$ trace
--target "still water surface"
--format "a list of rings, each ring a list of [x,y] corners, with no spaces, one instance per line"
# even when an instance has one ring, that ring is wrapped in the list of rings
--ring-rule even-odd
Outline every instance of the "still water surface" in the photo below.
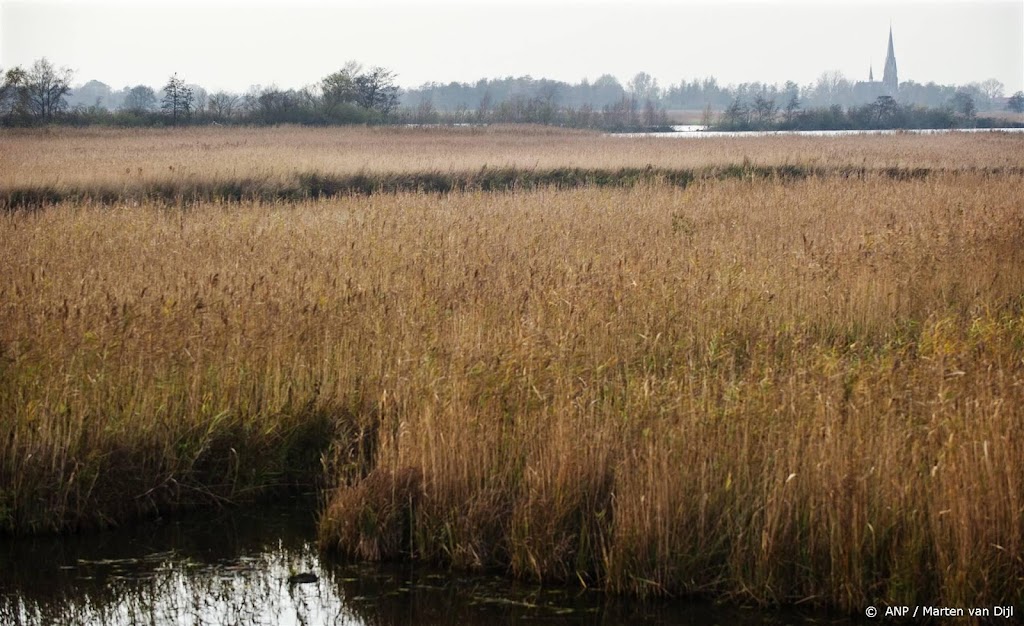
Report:
[[[998,132],[1003,133],[1024,133],[1024,128],[1008,128],[932,129],[866,130],[821,130],[799,131],[708,131],[706,126],[696,125],[678,125],[673,127],[673,132],[612,133],[613,136],[630,137],[687,138],[704,138],[727,137],[740,138],[744,137],[787,136],[834,137],[838,136],[861,135],[927,134],[978,133]]]
[[[710,604],[678,601],[639,602],[610,598],[598,592],[572,588],[518,584],[500,576],[461,574],[404,565],[345,564],[319,554],[315,544],[315,503],[305,500],[274,506],[136,525],[129,528],[71,536],[0,540],[0,624],[126,625],[131,624],[350,625],[457,624],[461,626],[492,624],[724,624],[755,625],[855,623],[826,615],[716,607]],[[318,581],[306,584],[289,584],[288,577],[301,572],[316,573]]]

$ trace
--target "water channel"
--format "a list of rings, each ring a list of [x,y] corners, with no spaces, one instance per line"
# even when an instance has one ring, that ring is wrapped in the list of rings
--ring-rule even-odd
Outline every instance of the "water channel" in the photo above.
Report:
[[[451,572],[406,564],[385,565],[348,563],[320,554],[315,545],[315,501],[306,499],[252,509],[229,510],[147,522],[106,531],[72,535],[0,539],[0,624],[122,625],[153,624],[311,625],[316,624],[367,625],[452,624],[467,626],[490,624],[736,624],[744,626],[794,624],[854,624],[849,619],[822,614],[720,607],[708,602],[628,600],[581,588],[516,583],[503,576]],[[297,583],[294,576],[307,573],[315,574],[316,581]]]
[[[872,130],[811,130],[801,131],[797,130],[779,131],[708,131],[704,125],[677,125],[672,127],[673,131],[625,133],[612,133],[611,136],[624,137],[655,137],[660,138],[693,139],[724,137],[736,138],[751,137],[783,136],[831,137],[861,135],[885,135],[908,134],[920,135],[962,133],[1024,133],[1024,128],[977,128],[955,129],[894,129]]]

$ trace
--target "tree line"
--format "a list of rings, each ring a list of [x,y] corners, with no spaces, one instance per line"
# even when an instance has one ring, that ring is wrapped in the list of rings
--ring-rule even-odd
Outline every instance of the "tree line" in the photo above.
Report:
[[[586,80],[573,84],[545,79],[534,79],[530,76],[480,80],[475,83],[430,83],[402,92],[401,101],[404,106],[417,107],[424,103],[441,112],[461,112],[492,109],[496,104],[515,98],[540,101],[553,101],[566,108],[579,108],[588,105],[596,109],[614,105],[624,98],[631,98],[643,104],[649,101],[657,108],[671,110],[675,109],[723,111],[736,100],[752,103],[756,97],[775,102],[781,108],[795,98],[804,108],[852,107],[871,103],[875,96],[870,90],[866,93],[840,72],[824,72],[815,82],[803,85],[788,81],[781,85],[756,82],[722,85],[713,77],[688,80],[662,87],[654,77],[640,71],[624,85],[611,75],[603,75],[593,82]],[[900,86],[898,97],[900,104],[942,108],[958,93],[969,94],[981,111],[998,109],[1006,87],[995,78],[960,86],[904,81]]]
[[[866,100],[864,92],[838,72],[826,72],[814,83],[802,86],[791,81],[779,86],[756,82],[722,86],[713,78],[684,80],[663,89],[651,75],[640,71],[624,85],[609,74],[574,84],[529,76],[479,80],[474,83],[427,83],[415,89],[400,90],[393,72],[381,67],[365,68],[353,61],[312,85],[297,89],[255,86],[244,93],[210,92],[174,74],[159,91],[141,84],[116,91],[96,80],[72,89],[73,71],[56,67],[44,57],[26,69],[17,66],[2,73],[0,88],[0,124],[11,126],[56,123],[132,126],[198,124],[271,124],[462,123],[525,122],[610,130],[648,129],[667,126],[669,109],[703,110],[705,123],[727,129],[802,128],[860,128],[869,122],[876,127],[914,127],[928,123],[940,127],[977,124],[976,112],[994,109],[1003,96],[1004,85],[993,79],[958,87],[902,82],[897,99]],[[1008,109],[1024,113],[1024,93],[1018,92],[1005,103]]]
[[[1020,126],[1019,123],[978,116],[978,108],[970,91],[962,90],[956,92],[943,106],[931,107],[899,102],[891,96],[878,96],[873,102],[847,107],[836,104],[826,107],[803,109],[796,97],[790,99],[786,106],[780,109],[775,102],[758,94],[749,102],[737,98],[731,102],[711,126],[715,130],[733,131],[915,129],[970,128]],[[1024,93],[1017,93],[1008,100],[1007,109],[1024,113]]]
[[[55,123],[136,126],[222,123],[271,124],[287,123],[314,124],[378,123],[386,121],[398,105],[399,90],[393,72],[381,67],[363,68],[358,63],[350,62],[314,85],[298,89],[282,89],[275,87],[254,87],[244,94],[224,92],[209,93],[200,86],[189,84],[175,73],[158,92],[145,84],[128,87],[117,94],[98,81],[90,81],[77,90],[72,90],[73,72],[67,68],[57,68],[44,57],[27,69],[15,67],[3,72],[0,87],[0,125],[23,126]]]

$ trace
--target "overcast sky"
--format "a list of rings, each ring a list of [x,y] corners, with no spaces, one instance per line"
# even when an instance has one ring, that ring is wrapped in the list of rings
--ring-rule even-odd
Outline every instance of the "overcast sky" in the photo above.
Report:
[[[131,2],[0,0],[0,68],[30,64],[40,56],[76,70],[75,83],[96,79],[117,88],[134,84],[162,85],[172,73],[210,90],[244,91],[253,84],[298,87],[314,83],[350,59],[394,70],[402,87],[417,86],[425,82],[474,82],[479,78],[529,75],[575,82],[610,72],[624,83],[638,71],[650,72],[664,86],[695,77],[715,76],[723,84],[751,81],[812,83],[822,72],[839,70],[852,80],[865,80],[870,64],[880,79],[891,22],[900,80],[957,84],[995,78],[1005,83],[1007,95],[1024,88],[1024,1],[985,2],[909,1],[890,3],[854,1],[782,2],[602,1],[587,0],[436,2],[391,0],[386,2],[307,0],[303,2],[266,1],[258,3],[223,1],[182,3],[150,0]]]

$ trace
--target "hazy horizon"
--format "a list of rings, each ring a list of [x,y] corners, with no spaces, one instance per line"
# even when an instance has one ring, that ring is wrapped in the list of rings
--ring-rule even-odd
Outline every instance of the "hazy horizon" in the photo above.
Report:
[[[96,79],[116,89],[135,83],[160,87],[172,73],[209,90],[245,91],[252,85],[298,88],[315,83],[353,58],[366,66],[381,65],[397,73],[398,84],[409,89],[430,81],[444,83],[527,75],[575,83],[609,73],[625,84],[638,71],[648,72],[664,87],[679,81],[713,76],[723,85],[757,81],[780,84],[791,79],[804,86],[825,72],[839,71],[852,81],[866,79],[870,65],[880,80],[891,22],[901,82],[961,84],[995,78],[1005,84],[1005,96],[1024,88],[1024,2],[832,2],[811,4],[795,2],[649,2],[631,6],[616,2],[564,2],[511,5],[504,1],[435,5],[410,1],[371,5],[361,2],[306,2],[294,7],[281,2],[196,4],[24,1],[0,3],[0,68],[30,64],[41,56],[74,70],[76,84]]]

